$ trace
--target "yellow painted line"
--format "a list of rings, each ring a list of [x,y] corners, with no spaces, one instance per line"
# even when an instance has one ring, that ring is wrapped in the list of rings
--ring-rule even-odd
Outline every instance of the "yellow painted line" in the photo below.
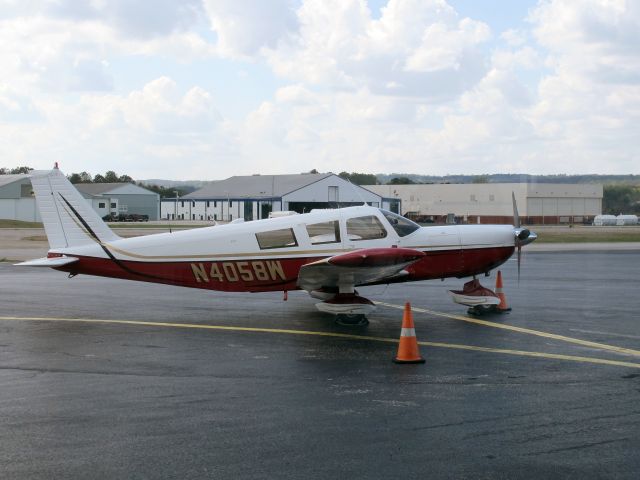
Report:
[[[617,346],[594,342],[536,330],[500,323],[477,319],[469,317],[451,314],[415,307],[412,306],[412,312],[425,313],[436,316],[443,317],[474,324],[512,331],[556,340],[602,350],[610,351],[620,354],[636,356],[640,356],[640,351],[632,349]],[[376,304],[397,309],[404,309],[404,305],[398,305],[381,302],[375,302]]]
[[[40,317],[22,317],[2,316],[0,321],[28,321],[51,322],[64,322],[131,325],[137,326],[213,330],[282,334],[329,337],[356,340],[362,340],[397,344],[399,340],[395,338],[378,337],[329,332],[249,327],[242,327],[218,325],[157,322],[152,322],[128,320],[96,319]],[[640,369],[640,364],[636,363],[619,361],[590,357],[575,356],[529,351],[501,349],[468,345],[443,343],[439,342],[424,342],[417,342],[422,346],[504,354],[528,357],[560,360],[584,363],[627,367]]]

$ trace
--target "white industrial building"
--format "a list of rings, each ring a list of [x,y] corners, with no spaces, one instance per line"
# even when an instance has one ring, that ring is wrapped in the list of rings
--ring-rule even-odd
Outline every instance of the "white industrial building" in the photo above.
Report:
[[[420,220],[443,222],[454,217],[458,223],[513,223],[512,191],[515,195],[519,214],[523,222],[530,224],[591,223],[595,216],[602,213],[603,186],[597,184],[490,183],[488,184],[422,184],[400,185],[367,185],[366,188],[384,197],[401,199],[402,215]]]
[[[40,222],[40,216],[35,206],[35,202],[29,177],[24,174],[17,174],[15,175],[0,175],[0,219],[20,220],[30,222]]]
[[[159,194],[152,191],[131,183],[84,183],[75,185],[84,198],[88,200],[99,214],[102,217],[108,214],[130,214],[147,215],[150,220],[159,220],[159,215],[160,199]]]
[[[76,184],[75,186],[101,217],[108,214],[131,213],[148,215],[150,220],[158,220],[159,212],[159,195],[154,192],[130,183],[92,183],[90,184]],[[33,193],[30,178],[24,174],[17,175],[0,175],[0,219],[18,220],[32,222],[40,222],[41,220]]]
[[[271,212],[285,211],[308,212],[313,209],[334,208],[361,204],[365,203],[398,212],[400,208],[400,199],[388,199],[363,187],[355,185],[332,173],[318,174],[309,174],[236,176],[223,180],[214,182],[192,193],[176,199],[161,199],[161,218],[166,219],[173,219],[219,221],[231,221],[240,218],[246,221],[267,218]]]

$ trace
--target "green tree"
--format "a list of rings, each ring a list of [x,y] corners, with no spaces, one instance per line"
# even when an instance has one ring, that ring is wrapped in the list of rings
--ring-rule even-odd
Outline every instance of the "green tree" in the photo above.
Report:
[[[391,185],[398,185],[411,184],[415,184],[415,182],[409,178],[404,176],[402,177],[394,177],[386,184]]]
[[[604,185],[603,190],[603,213],[612,215],[640,213],[640,187],[632,185],[618,184],[614,185]]]
[[[354,184],[359,185],[373,185],[378,184],[376,175],[372,174],[360,173],[355,172],[349,173],[344,171],[337,174],[342,178]]]
[[[187,188],[171,187],[167,188],[167,187],[155,185],[156,184],[145,184],[141,182],[137,182],[136,184],[141,187],[152,191],[159,194],[163,198],[175,198],[177,191],[179,198],[194,190],[193,188],[185,187]]]
[[[475,184],[485,184],[489,183],[489,175],[485,174],[481,175],[475,176],[472,179],[472,183]]]
[[[105,183],[116,183],[120,180],[118,176],[115,172],[110,170],[105,173],[104,178]]]
[[[11,169],[10,174],[27,174],[31,171],[35,169],[32,168],[27,166],[20,166],[22,167],[18,167]]]
[[[67,177],[72,184],[77,184],[81,183],[81,181],[80,174],[76,173],[73,173]]]
[[[72,184],[85,183],[92,183],[93,181],[92,177],[88,172],[84,171],[80,173],[73,173],[69,176],[68,177],[69,179]]]
[[[107,181],[104,176],[100,174],[96,174],[93,179],[93,183],[107,183]]]

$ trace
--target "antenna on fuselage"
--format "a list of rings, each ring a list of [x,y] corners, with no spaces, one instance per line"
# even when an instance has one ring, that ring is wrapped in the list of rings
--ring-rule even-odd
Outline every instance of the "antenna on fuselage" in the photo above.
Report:
[[[363,202],[363,206],[367,206],[368,205],[365,198],[364,198],[357,185],[353,184],[349,178],[346,178],[347,182],[353,187],[355,192],[356,192],[357,196],[359,196],[361,201]]]

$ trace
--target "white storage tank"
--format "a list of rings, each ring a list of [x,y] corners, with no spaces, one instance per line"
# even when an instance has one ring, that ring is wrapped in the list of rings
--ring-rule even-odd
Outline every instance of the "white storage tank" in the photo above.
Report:
[[[620,226],[631,225],[638,225],[638,217],[635,215],[618,215],[616,218],[616,225]]]
[[[617,217],[613,215],[598,215],[594,217],[593,225],[598,226],[615,226],[617,221]]]

